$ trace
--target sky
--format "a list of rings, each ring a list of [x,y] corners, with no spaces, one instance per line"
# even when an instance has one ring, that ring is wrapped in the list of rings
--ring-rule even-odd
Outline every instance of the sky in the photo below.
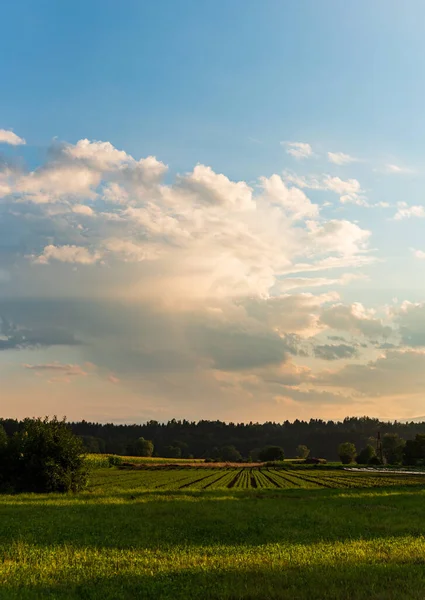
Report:
[[[425,146],[425,5],[422,0],[358,0],[354,3],[337,0],[218,0],[99,1],[17,0],[2,7],[0,51],[0,417],[57,416],[106,422],[138,422],[176,418],[259,422],[369,415],[387,419],[406,419],[425,415]]]

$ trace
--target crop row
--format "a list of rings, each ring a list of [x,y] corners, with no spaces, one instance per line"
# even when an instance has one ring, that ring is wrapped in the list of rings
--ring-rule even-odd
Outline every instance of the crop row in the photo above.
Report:
[[[212,489],[257,489],[278,488],[283,489],[306,488],[312,489],[325,488],[341,489],[352,488],[366,488],[411,485],[425,485],[425,479],[421,476],[406,474],[355,473],[337,470],[320,472],[314,471],[296,471],[274,468],[186,468],[169,469],[111,470],[97,471],[91,486],[97,488],[112,487],[122,489],[166,490],[189,489],[207,490]]]

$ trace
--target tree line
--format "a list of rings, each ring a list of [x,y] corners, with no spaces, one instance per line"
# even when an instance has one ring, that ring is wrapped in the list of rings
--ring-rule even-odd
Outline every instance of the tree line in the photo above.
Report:
[[[261,451],[267,447],[281,447],[286,457],[300,456],[299,446],[306,446],[311,457],[320,457],[329,460],[340,460],[340,445],[346,443],[354,444],[356,457],[368,446],[376,448],[377,433],[380,432],[383,440],[395,435],[404,441],[402,456],[410,457],[409,461],[418,460],[421,453],[416,439],[416,435],[425,435],[425,422],[417,423],[386,422],[367,417],[348,417],[341,421],[326,421],[319,419],[259,423],[228,423],[208,420],[194,421],[172,419],[165,423],[152,420],[142,424],[129,424],[99,423],[83,421],[69,423],[70,428],[81,440],[86,452],[126,455],[140,454],[141,439],[152,444],[152,454],[169,458],[199,458],[232,461],[241,459],[258,460]],[[9,437],[23,429],[25,421],[10,419],[0,419],[0,423]]]

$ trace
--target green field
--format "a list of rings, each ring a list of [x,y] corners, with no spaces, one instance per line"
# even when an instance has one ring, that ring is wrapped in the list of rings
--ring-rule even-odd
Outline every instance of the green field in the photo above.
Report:
[[[425,595],[425,480],[423,476],[349,472],[338,470],[299,470],[264,468],[219,468],[193,467],[122,469],[100,469],[93,471],[88,491],[75,495],[0,495],[0,599],[71,598],[111,600],[133,598],[170,599],[202,598],[249,599],[286,598],[331,599],[423,599]]]

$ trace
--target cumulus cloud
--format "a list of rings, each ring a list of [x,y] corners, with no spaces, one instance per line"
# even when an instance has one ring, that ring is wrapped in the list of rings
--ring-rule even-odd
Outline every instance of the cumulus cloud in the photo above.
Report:
[[[378,358],[365,364],[350,364],[338,371],[330,371],[322,373],[318,378],[322,385],[349,388],[370,396],[405,396],[413,394],[422,393],[425,383],[425,351],[416,349],[393,349],[385,352]]]
[[[284,175],[285,181],[292,183],[300,188],[327,191],[335,193],[339,195],[342,204],[351,203],[366,207],[370,206],[358,180],[353,178],[346,180],[341,179],[340,177],[327,174],[308,176],[299,176],[285,171]]]
[[[111,395],[115,384],[136,407],[142,398],[154,416],[167,409],[167,416],[176,416],[175,405],[187,408],[189,415],[204,414],[205,402],[200,409],[199,389],[213,411],[241,410],[246,402],[254,404],[279,397],[272,411],[281,411],[284,402],[336,405],[338,397],[345,404],[350,395],[318,388],[317,374],[304,364],[315,356],[327,360],[352,360],[361,342],[345,341],[331,345],[318,340],[328,333],[342,331],[365,341],[363,336],[386,340],[393,330],[375,314],[360,305],[344,305],[334,288],[350,284],[359,274],[354,271],[376,260],[370,248],[371,231],[346,219],[329,219],[307,195],[308,185],[298,185],[277,174],[248,182],[232,179],[204,164],[163,181],[168,167],[154,157],[134,158],[108,142],[81,140],[75,144],[54,144],[46,162],[32,171],[2,170],[0,213],[2,273],[0,280],[0,349],[24,355],[27,372],[72,372],[79,364],[94,363]],[[360,183],[321,175],[317,185],[335,194],[361,194]],[[77,385],[89,385],[83,378]],[[322,285],[325,293],[315,293]]]
[[[306,217],[317,217],[319,213],[318,205],[312,203],[302,191],[295,187],[288,188],[282,179],[279,175],[274,174],[270,178],[260,177],[260,183],[264,191],[265,197],[271,202],[282,207],[295,219],[300,219]]]
[[[286,141],[281,143],[286,149],[287,153],[295,158],[300,160],[312,157],[313,153],[311,145],[307,143],[303,142],[292,142]]]
[[[354,358],[358,355],[358,349],[354,346],[346,344],[326,344],[320,345],[321,344],[314,346],[314,355],[318,358],[329,361]]]
[[[400,306],[395,306],[390,310],[390,314],[398,328],[401,338],[402,343],[407,346],[418,347],[425,346],[425,303],[421,302],[414,303],[405,300]]]
[[[350,305],[337,304],[323,309],[320,319],[320,323],[332,329],[339,331],[345,331],[357,334],[361,334],[367,337],[382,337],[386,338],[390,336],[392,332],[391,327],[383,324],[382,320],[376,317],[374,311],[366,309],[361,303],[354,303]]]
[[[26,143],[25,139],[24,139],[20,137],[12,131],[10,130],[0,129],[0,143],[12,145],[16,146],[19,145],[25,145]]]
[[[52,245],[50,245],[45,247],[42,253],[34,259],[34,262],[38,264],[47,264],[52,260],[61,261],[59,262],[87,265],[93,264],[99,261],[102,255],[98,252],[91,253],[88,249],[83,247],[71,246],[68,245],[59,247]]]
[[[425,209],[423,206],[419,205],[408,206],[406,202],[399,202],[398,205],[398,210],[394,216],[394,220],[401,220],[411,218],[425,218]]]
[[[332,152],[328,152],[327,154],[329,162],[339,165],[344,165],[349,164],[354,162],[358,162],[358,159],[342,152],[338,152],[334,153]]]

